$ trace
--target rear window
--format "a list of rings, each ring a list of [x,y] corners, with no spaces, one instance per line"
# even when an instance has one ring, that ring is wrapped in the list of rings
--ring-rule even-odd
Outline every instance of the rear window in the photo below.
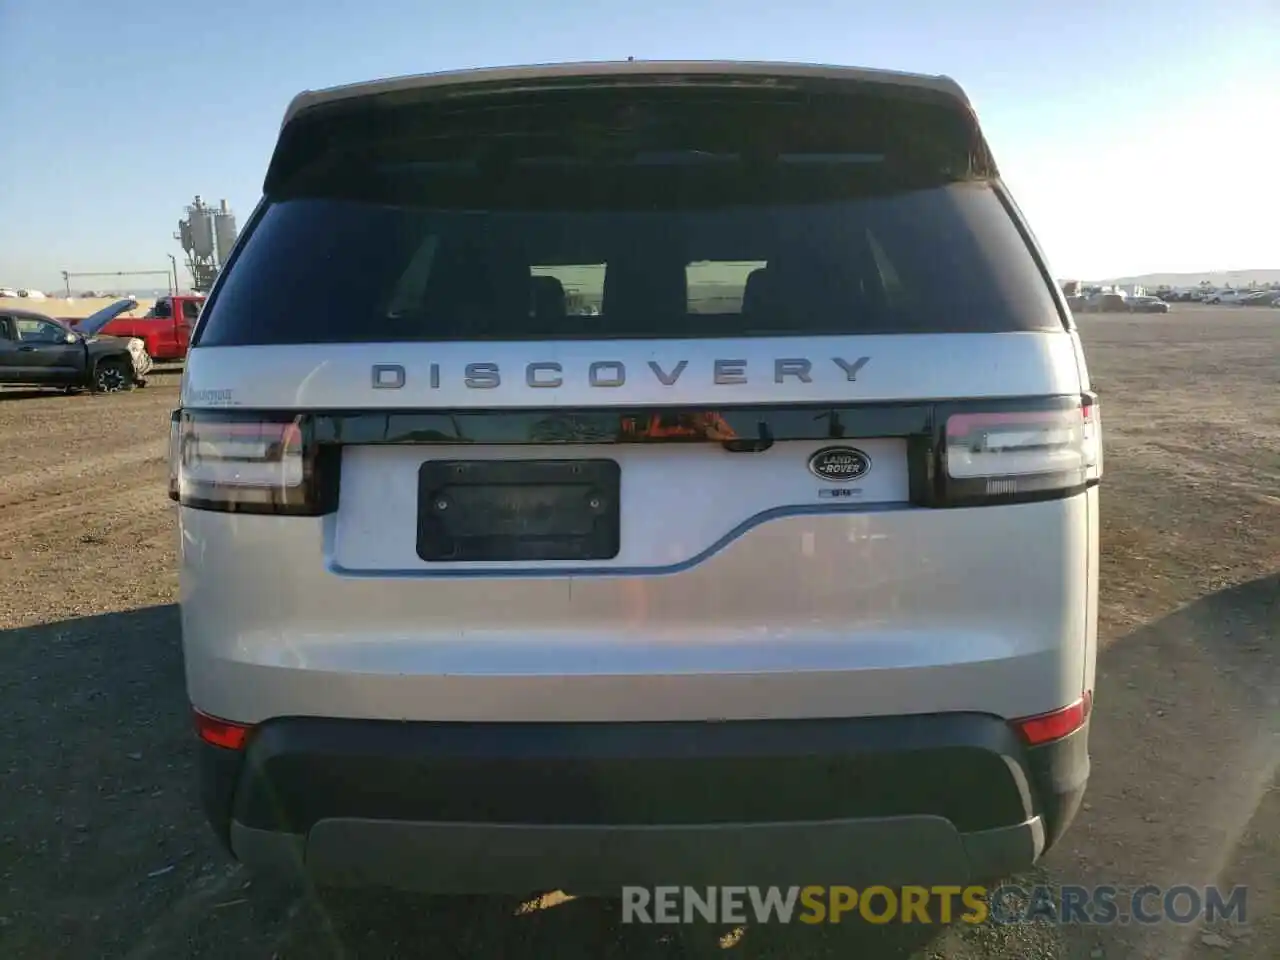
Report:
[[[724,105],[686,97],[619,114],[616,99],[607,101],[611,124],[602,136],[601,100],[549,105],[543,99],[504,111],[423,114],[423,107],[375,111],[376,127],[364,115],[329,120],[322,137],[297,134],[278,151],[264,203],[206,311],[197,341],[202,345],[599,338],[716,337],[1061,330],[1052,292],[994,187],[994,171],[975,166],[963,119],[932,105],[894,103],[887,123],[884,103],[794,101]]]

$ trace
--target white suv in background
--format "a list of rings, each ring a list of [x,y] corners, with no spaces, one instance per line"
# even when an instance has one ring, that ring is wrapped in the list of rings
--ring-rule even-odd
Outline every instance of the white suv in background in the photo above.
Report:
[[[628,62],[483,70],[388,80],[298,95],[285,115],[263,193],[195,328],[173,427],[172,496],[180,504],[183,647],[209,817],[234,856],[256,868],[304,871],[318,883],[456,891],[615,890],[619,884],[966,882],[1029,866],[1064,833],[1085,791],[1096,646],[1100,424],[1077,332],[1030,231],[1002,183],[966,94],[949,78],[794,64]]]

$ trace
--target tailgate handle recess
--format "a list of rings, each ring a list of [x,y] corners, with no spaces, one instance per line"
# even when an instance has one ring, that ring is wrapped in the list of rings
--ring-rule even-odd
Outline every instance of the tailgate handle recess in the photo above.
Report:
[[[757,429],[757,437],[753,439],[739,438],[722,440],[722,445],[725,450],[732,453],[756,453],[763,452],[771,448],[774,443],[774,439],[767,423],[763,420],[758,422]]]

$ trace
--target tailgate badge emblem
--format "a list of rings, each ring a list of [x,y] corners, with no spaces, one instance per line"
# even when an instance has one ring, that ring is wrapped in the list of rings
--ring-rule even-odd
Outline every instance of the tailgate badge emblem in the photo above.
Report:
[[[820,449],[811,455],[808,462],[809,471],[821,479],[832,482],[850,482],[860,479],[868,473],[871,467],[871,461],[868,455],[859,449],[847,446],[831,446]]]

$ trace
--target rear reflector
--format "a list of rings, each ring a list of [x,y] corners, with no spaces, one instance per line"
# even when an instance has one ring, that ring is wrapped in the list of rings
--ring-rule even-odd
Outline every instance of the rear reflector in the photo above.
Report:
[[[332,510],[318,465],[315,445],[308,442],[309,422],[304,416],[246,418],[236,415],[176,410],[171,420],[169,497],[188,507],[226,512],[316,515]]]
[[[1083,726],[1091,712],[1092,700],[1092,693],[1087,691],[1081,699],[1062,709],[1045,714],[1013,721],[1013,725],[1019,732],[1027,744],[1033,746],[1045,744],[1065,737]]]
[[[202,741],[225,749],[238,750],[243,749],[252,727],[234,723],[209,716],[197,710],[192,710],[198,735]]]

